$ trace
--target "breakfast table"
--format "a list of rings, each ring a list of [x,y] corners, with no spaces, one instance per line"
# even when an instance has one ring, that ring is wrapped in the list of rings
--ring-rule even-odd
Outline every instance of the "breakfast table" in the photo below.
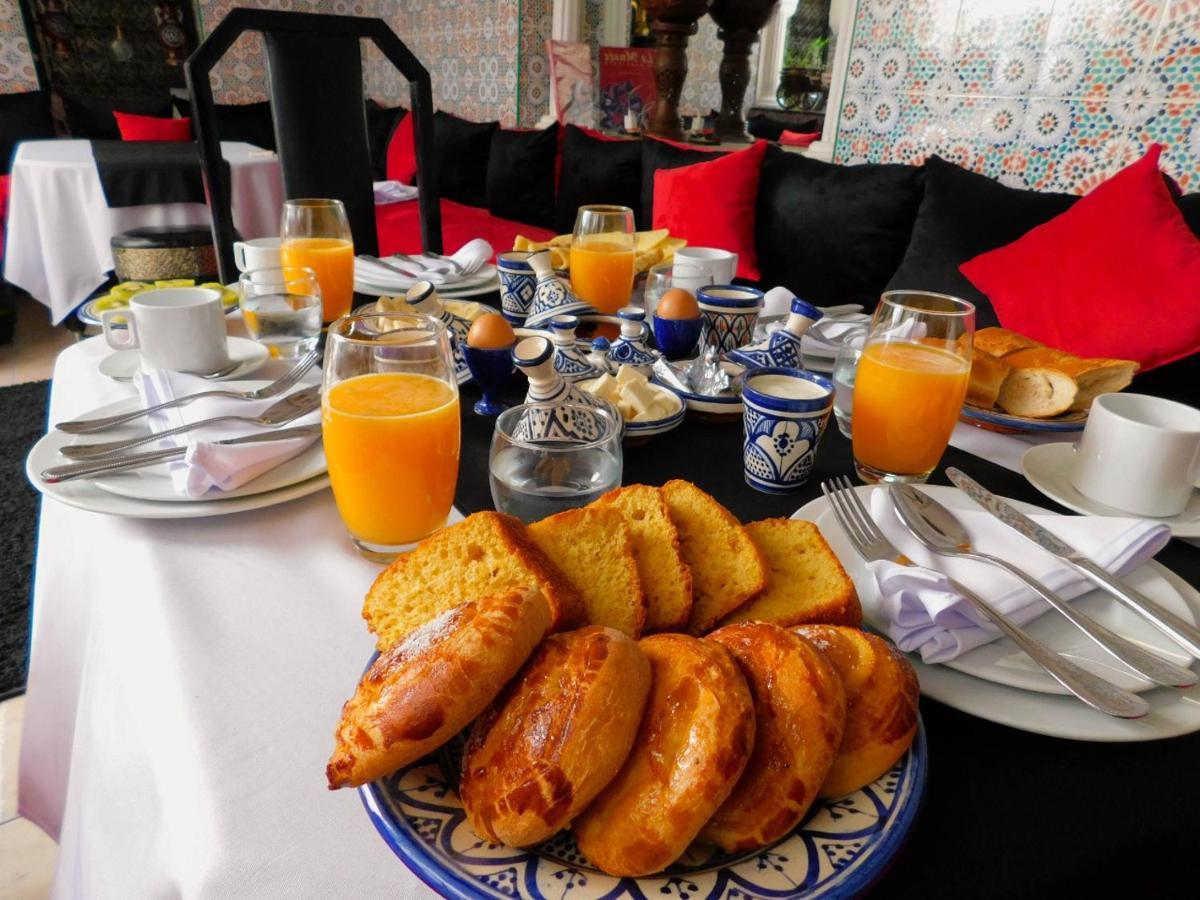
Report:
[[[352,549],[327,489],[274,507],[210,518],[157,520],[108,517],[44,500],[38,534],[32,650],[20,769],[20,812],[60,842],[54,897],[424,897],[433,895],[379,839],[356,792],[327,790],[324,775],[335,723],[374,647],[360,614],[363,596],[379,569]],[[919,819],[905,847],[876,887],[879,896],[1011,897],[1017,894],[1164,894],[1187,877],[1200,784],[1194,776],[1200,735],[1137,743],[1087,743],[1046,737],[994,724],[924,697],[921,704],[929,751],[928,787]],[[849,442],[831,425],[825,432],[810,479],[799,495],[757,493],[742,481],[740,425],[688,420],[678,429],[625,452],[623,483],[692,479],[745,521],[789,514],[818,495],[821,481],[852,471]],[[1015,469],[1021,443],[960,429],[931,482],[945,484],[944,466],[958,466],[1001,495],[1064,511],[1036,492]],[[100,376],[95,367],[109,349],[97,338],[64,350],[56,364],[49,421],[79,416],[130,391]],[[463,514],[492,507],[486,469],[493,420],[470,411],[479,391],[469,384],[462,389],[463,445],[455,508]],[[1200,550],[1175,539],[1156,558],[1193,585],[1200,582]],[[273,378],[286,368],[274,361],[254,377]],[[1200,688],[1192,688],[1189,701],[1200,706]]]
[[[105,281],[114,266],[110,240],[116,234],[136,227],[206,225],[212,220],[206,203],[175,202],[109,207],[89,140],[52,140],[21,142],[12,163],[6,237],[4,278],[50,308],[53,323],[58,324]],[[278,234],[283,191],[279,159],[274,153],[243,142],[222,142],[222,154],[230,166],[232,212],[235,225],[245,240]]]

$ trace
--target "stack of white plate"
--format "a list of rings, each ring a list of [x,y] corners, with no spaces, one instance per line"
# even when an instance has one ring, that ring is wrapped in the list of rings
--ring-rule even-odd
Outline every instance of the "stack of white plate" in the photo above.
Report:
[[[483,295],[499,290],[499,283],[496,267],[486,263],[478,272],[437,286],[438,295],[446,299],[460,299]],[[408,277],[397,273],[385,280],[367,280],[356,271],[354,288],[356,292],[371,296],[389,296],[402,295],[422,278]]]

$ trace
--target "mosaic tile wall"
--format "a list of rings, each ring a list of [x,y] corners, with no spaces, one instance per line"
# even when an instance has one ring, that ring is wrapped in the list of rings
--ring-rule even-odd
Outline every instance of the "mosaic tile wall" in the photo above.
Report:
[[[837,162],[918,162],[933,153],[1017,187],[1083,193],[1136,157],[1150,141],[1166,144],[1163,165],[1188,191],[1200,190],[1200,0],[859,0],[835,150]]]
[[[0,0],[0,93],[16,93],[36,90],[38,85],[29,43],[18,6],[17,0]]]
[[[685,114],[706,114],[721,107],[721,96],[719,78],[719,68],[724,46],[717,36],[717,24],[706,15],[698,24],[698,33],[690,39],[687,55],[688,61],[688,74],[680,100],[680,111]],[[750,78],[745,96],[744,109],[752,105],[757,76],[759,46],[757,43],[750,54]]]

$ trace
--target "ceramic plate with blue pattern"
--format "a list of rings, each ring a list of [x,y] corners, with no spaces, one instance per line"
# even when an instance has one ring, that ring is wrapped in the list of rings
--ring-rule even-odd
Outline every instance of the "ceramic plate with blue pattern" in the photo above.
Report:
[[[401,860],[424,882],[443,896],[476,900],[523,898],[530,900],[578,900],[664,897],[673,900],[749,900],[753,898],[848,898],[860,895],[882,874],[901,847],[916,818],[926,782],[927,754],[923,723],[919,727],[911,749],[888,773],[862,790],[838,799],[820,801],[796,830],[770,847],[746,854],[726,855],[713,847],[697,844],[661,875],[622,879],[601,873],[584,858],[568,830],[534,848],[522,850],[483,841],[470,828],[456,791],[463,739],[389,777],[360,788],[360,795],[377,830]]]
[[[964,403],[960,418],[969,424],[982,428],[1002,433],[1069,433],[1082,431],[1086,425],[1087,411],[1070,412],[1051,418],[1034,418],[1009,414],[995,408],[985,409]]]

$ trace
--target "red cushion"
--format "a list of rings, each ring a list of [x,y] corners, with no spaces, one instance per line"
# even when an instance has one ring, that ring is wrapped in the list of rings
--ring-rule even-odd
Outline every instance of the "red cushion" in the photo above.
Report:
[[[416,156],[413,123],[415,116],[409,112],[394,130],[386,150],[386,176],[388,180],[394,180],[406,184],[413,184],[418,170]]]
[[[691,246],[714,247],[736,252],[738,256],[737,277],[758,281],[760,274],[755,246],[755,209],[761,166],[768,143],[760,141],[748,148],[714,160],[674,169],[659,169],[654,176],[653,229],[667,228],[672,236],[686,239]]]
[[[453,252],[473,238],[481,237],[487,240],[497,253],[511,250],[516,235],[521,234],[534,240],[545,241],[554,236],[553,231],[492,216],[486,209],[443,199],[441,203],[442,227],[444,250]],[[396,252],[413,253],[422,251],[418,202],[411,201],[376,206],[377,231],[380,253],[385,256]]]
[[[809,147],[820,138],[820,132],[802,133],[791,131],[786,129],[781,132],[779,143],[784,146]]]
[[[1163,146],[1154,144],[1143,157],[1109,178],[1063,213],[1006,246],[977,256],[959,267],[963,274],[991,300],[1001,324],[1045,343],[1085,357],[1133,358],[1149,369],[1200,351],[1200,240],[1191,232],[1174,202],[1157,165]]]
[[[114,116],[123,141],[155,141],[184,142],[192,140],[191,118],[187,117],[179,118],[165,118],[114,111]]]

